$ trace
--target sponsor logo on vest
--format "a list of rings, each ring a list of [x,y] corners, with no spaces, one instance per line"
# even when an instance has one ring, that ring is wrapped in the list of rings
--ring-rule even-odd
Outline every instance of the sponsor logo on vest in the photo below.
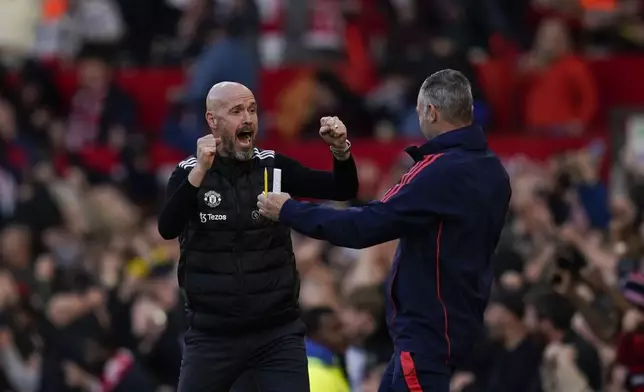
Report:
[[[206,223],[210,221],[223,221],[227,220],[227,215],[215,214],[204,213],[200,213],[199,215],[201,223]]]
[[[260,214],[258,210],[255,210],[251,212],[252,219],[257,220],[260,218]]]
[[[204,197],[204,201],[208,207],[213,208],[218,206],[221,202],[221,195],[218,193],[214,191],[209,191],[205,193]]]

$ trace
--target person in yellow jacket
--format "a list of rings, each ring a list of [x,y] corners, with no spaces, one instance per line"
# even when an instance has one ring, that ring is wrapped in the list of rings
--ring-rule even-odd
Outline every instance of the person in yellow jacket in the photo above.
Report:
[[[332,309],[324,307],[309,309],[303,313],[302,318],[307,328],[307,336],[306,345],[310,386],[310,392],[350,392],[349,384],[343,368],[337,355],[343,353],[346,347],[346,341],[343,335],[341,322],[338,316]]]

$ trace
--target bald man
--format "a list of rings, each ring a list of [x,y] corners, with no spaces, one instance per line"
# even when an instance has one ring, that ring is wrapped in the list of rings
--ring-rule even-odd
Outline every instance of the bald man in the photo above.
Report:
[[[329,146],[334,165],[332,172],[312,170],[281,154],[254,147],[258,129],[257,101],[249,89],[237,83],[225,82],[213,86],[208,95],[206,117],[210,132],[197,141],[196,154],[180,162],[172,174],[167,187],[168,199],[159,219],[159,232],[165,240],[179,237],[181,252],[178,274],[180,285],[185,295],[190,328],[186,335],[178,392],[228,392],[242,373],[251,375],[253,390],[268,391],[309,392],[309,386],[304,338],[305,329],[299,318],[298,300],[300,284],[294,257],[289,229],[280,223],[261,217],[256,205],[257,196],[264,191],[264,170],[270,174],[268,183],[272,184],[274,169],[279,168],[282,174],[282,191],[301,197],[338,200],[355,198],[358,188],[357,170],[351,154],[345,126],[337,117],[321,118],[320,136]],[[247,383],[242,382],[238,390],[247,391]]]

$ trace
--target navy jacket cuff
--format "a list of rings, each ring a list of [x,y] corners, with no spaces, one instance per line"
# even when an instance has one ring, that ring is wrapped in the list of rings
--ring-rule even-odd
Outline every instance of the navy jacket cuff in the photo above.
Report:
[[[294,219],[297,212],[298,207],[300,203],[293,199],[288,199],[283,205],[280,211],[279,220],[284,224],[289,225]]]

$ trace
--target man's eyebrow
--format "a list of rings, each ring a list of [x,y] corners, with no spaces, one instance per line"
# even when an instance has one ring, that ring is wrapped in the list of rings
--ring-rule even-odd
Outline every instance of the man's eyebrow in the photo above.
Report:
[[[244,105],[242,104],[238,104],[230,108],[231,112],[233,110],[239,109],[243,109]]]

